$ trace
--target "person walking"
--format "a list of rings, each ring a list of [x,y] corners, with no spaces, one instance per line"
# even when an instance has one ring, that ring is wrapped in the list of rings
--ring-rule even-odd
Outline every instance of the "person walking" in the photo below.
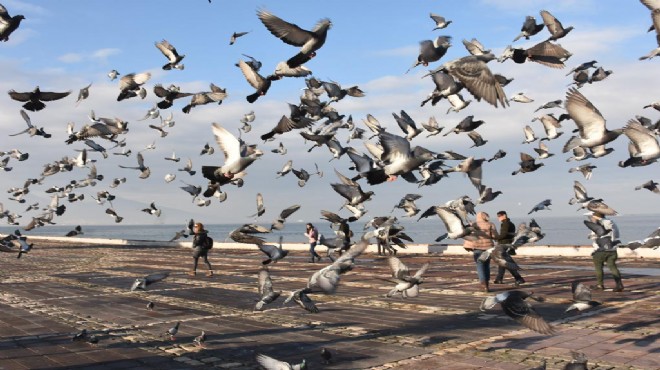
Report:
[[[315,248],[319,240],[319,233],[312,223],[306,223],[306,231],[304,234],[308,239],[310,247],[309,252],[310,250],[311,258],[310,262],[315,263],[315,258],[319,261],[321,260],[321,256],[315,252]]]
[[[472,251],[476,267],[478,278],[483,291],[489,292],[490,268],[490,257],[483,261],[479,260],[482,253],[494,246],[494,239],[497,234],[495,225],[489,221],[489,215],[485,212],[478,212],[476,215],[476,220],[471,224],[475,231],[472,235],[468,236],[464,239],[464,248],[468,251]]]
[[[620,243],[619,239],[619,231],[617,225],[611,220],[606,218],[604,214],[597,212],[592,212],[591,221],[601,225],[610,232],[601,237],[611,238],[612,242],[604,247],[599,246],[596,241],[597,235],[592,231],[589,238],[593,240],[592,244],[594,249],[592,256],[596,273],[597,285],[590,287],[595,290],[604,290],[603,275],[603,266],[606,264],[615,282],[614,292],[622,292],[624,289],[621,276],[616,264],[618,258],[617,247]]]
[[[505,247],[502,252],[502,256],[507,262],[516,263],[510,255],[515,255],[515,247],[510,246],[513,241],[516,231],[515,226],[508,217],[506,211],[501,211],[497,212],[497,216],[500,222],[500,229],[495,239],[499,245],[509,245],[509,247]],[[517,270],[509,270],[498,265],[498,272],[494,281],[492,282],[495,284],[503,284],[504,272],[509,271],[515,280],[514,284],[516,287],[526,282],[525,281]]]
[[[213,240],[208,236],[208,232],[204,228],[203,224],[198,222],[194,224],[193,229],[194,236],[192,241],[193,255],[194,261],[193,268],[188,274],[195,277],[198,264],[199,257],[203,257],[204,261],[208,268],[207,276],[209,277],[213,276],[212,267],[208,259],[208,252],[213,246]]]

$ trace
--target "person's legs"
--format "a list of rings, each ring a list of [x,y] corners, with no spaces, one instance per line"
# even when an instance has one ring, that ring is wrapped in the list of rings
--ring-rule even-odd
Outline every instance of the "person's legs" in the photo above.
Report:
[[[189,275],[194,276],[196,273],[196,271],[198,264],[199,255],[196,252],[193,256],[193,260],[194,260],[193,264],[193,268],[189,273]]]
[[[603,265],[605,261],[605,252],[599,251],[593,253],[592,257],[593,259],[596,276],[597,283],[594,289],[604,289],[603,280]]]
[[[320,257],[315,251],[315,249],[316,243],[310,243],[309,246],[309,250],[311,258],[310,262],[315,262],[315,257],[319,258],[320,261]]]
[[[506,269],[500,266],[498,266],[498,271],[495,280],[492,282],[495,284],[503,284],[503,280]]]
[[[616,251],[611,252],[607,252],[606,259],[605,261],[615,281],[616,285],[614,289],[615,292],[620,292],[624,290],[620,273],[616,265],[616,260],[618,259],[618,255]]]
[[[521,284],[525,283],[525,281],[517,270],[508,270],[515,280],[515,285],[517,286]],[[504,253],[503,256],[506,261],[515,264],[515,260],[513,259],[509,253]]]
[[[207,276],[212,276],[213,274],[212,267],[208,259],[208,255],[205,253],[201,256],[203,256],[204,262],[207,265],[208,269]]]
[[[479,261],[479,258],[484,251],[480,250],[473,250],[473,256],[476,266],[477,274],[481,285],[485,292],[489,291],[488,283],[489,285],[490,271],[490,258],[483,262]]]

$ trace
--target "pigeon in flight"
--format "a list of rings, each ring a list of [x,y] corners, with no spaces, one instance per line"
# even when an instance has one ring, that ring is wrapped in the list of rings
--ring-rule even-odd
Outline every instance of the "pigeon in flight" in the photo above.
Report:
[[[551,13],[545,10],[541,10],[540,14],[546,27],[551,35],[546,41],[554,41],[564,37],[572,30],[573,30],[573,26],[571,26],[564,28],[561,22],[554,17]]]
[[[482,55],[472,55],[453,60],[442,65],[438,70],[444,71],[462,83],[469,92],[478,100],[482,99],[497,108],[499,103],[502,107],[508,106],[507,97],[501,85],[497,80],[489,68],[486,63],[497,58],[492,54],[486,54]]]
[[[159,218],[161,214],[161,210],[156,207],[155,202],[151,202],[150,206],[151,207],[142,209],[142,212],[145,212],[151,215],[155,215]]]
[[[279,217],[275,220],[273,222],[271,226],[271,230],[282,230],[284,227],[285,220],[291,215],[295,212],[300,209],[301,205],[294,205],[289,207],[288,207],[280,212]]]
[[[571,287],[573,298],[573,303],[564,311],[567,312],[574,310],[582,311],[601,305],[602,303],[592,300],[592,294],[590,289],[582,283],[578,281],[573,281]]]
[[[498,302],[506,315],[528,328],[539,333],[547,335],[554,334],[555,330],[552,326],[548,324],[526,300],[530,298],[540,302],[544,302],[544,298],[533,295],[533,293],[517,290],[511,290],[496,295],[485,298],[481,304],[480,309],[484,311],[492,309]]]
[[[546,210],[550,210],[549,206],[552,204],[550,199],[546,199],[534,206],[528,213],[529,214],[530,214],[537,211]]]
[[[32,92],[17,92],[13,89],[8,92],[11,99],[21,102],[26,102],[21,106],[28,110],[35,112],[39,111],[45,108],[47,106],[42,102],[47,101],[52,101],[61,99],[69,95],[72,91],[62,92],[51,92],[41,91],[38,85]]]
[[[167,40],[164,39],[160,42],[156,42],[155,45],[168,60],[168,63],[162,66],[162,70],[171,70],[172,68],[180,70],[184,70],[184,65],[180,62],[184,59],[185,55],[180,55],[174,46],[170,44]]]
[[[659,183],[656,182],[652,180],[650,180],[634,188],[636,190],[646,189],[654,193],[659,194],[660,194],[660,188],[658,188]]]
[[[651,248],[657,250],[660,246],[660,226],[645,238],[641,240],[635,240],[627,243],[621,247],[626,247],[633,250],[640,248]]]
[[[262,354],[257,354],[256,360],[264,369],[269,370],[283,370],[287,369],[294,370],[301,370],[308,369],[304,358],[301,363],[297,364],[292,364],[282,361],[276,359],[266,355]]]
[[[243,36],[249,33],[251,31],[245,31],[243,32],[233,32],[230,38],[230,40],[229,45],[233,45],[237,40],[238,38]]]
[[[387,297],[391,297],[397,294],[400,294],[402,298],[416,297],[419,293],[419,285],[423,283],[424,280],[422,275],[427,271],[430,265],[428,262],[421,266],[415,274],[416,275],[410,276],[408,267],[397,257],[391,256],[389,259],[389,265],[392,271],[392,276],[396,279],[397,285],[387,293]]]
[[[22,15],[10,16],[7,10],[4,6],[0,4],[0,41],[8,42],[10,36],[19,26],[20,22],[26,18]]]
[[[221,88],[212,83],[210,83],[210,92],[202,92],[193,94],[190,103],[182,108],[182,111],[187,114],[189,113],[192,108],[199,105],[203,105],[216,102],[220,105],[227,96],[226,89]]]
[[[91,82],[90,84],[80,89],[79,92],[76,103],[76,106],[83,100],[87,99],[89,96],[89,90],[92,84]]]
[[[129,291],[142,290],[146,290],[147,287],[168,277],[170,272],[162,272],[160,273],[156,273],[148,275],[142,278],[136,278]]]
[[[256,91],[245,98],[249,103],[253,103],[261,96],[265,96],[271,86],[272,81],[279,79],[279,77],[272,75],[265,77],[261,75],[252,67],[242,60],[238,61],[238,65],[246,80]]]
[[[28,133],[32,137],[36,135],[41,136],[45,138],[50,138],[51,134],[45,132],[43,128],[38,128],[33,125],[30,118],[24,110],[21,110],[20,113],[22,117],[26,123],[28,127],[22,131],[15,134],[10,134],[7,136],[15,136],[20,135],[24,133]]]
[[[452,20],[446,20],[446,18],[437,14],[431,13],[430,14],[430,18],[435,22],[435,26],[433,29],[433,31],[446,28],[448,25],[452,23]]]
[[[119,88],[120,92],[117,98],[117,101],[120,101],[137,96],[145,93],[141,93],[142,85],[148,81],[151,77],[151,73],[147,72],[142,73],[133,73],[127,74],[120,78]]]
[[[132,169],[136,169],[140,171],[140,175],[138,177],[141,179],[145,179],[149,177],[151,173],[150,168],[144,165],[144,159],[142,153],[138,153],[137,158],[138,166],[136,167],[127,166],[119,165],[120,168]]]
[[[258,311],[262,311],[265,305],[269,304],[275,301],[281,295],[281,291],[274,291],[272,286],[272,282],[269,271],[265,266],[259,272],[258,279],[260,300],[256,304],[254,310]]]
[[[424,40],[419,43],[419,53],[416,62],[405,72],[408,73],[412,69],[420,65],[427,66],[431,63],[440,60],[446,53],[451,46],[451,36],[440,36],[433,40]]]
[[[257,12],[257,16],[268,30],[275,36],[279,38],[287,44],[300,47],[299,53],[287,60],[287,65],[291,68],[297,67],[307,62],[316,55],[316,51],[322,47],[326,40],[328,30],[332,27],[332,22],[326,18],[319,21],[311,31],[306,30],[301,28],[295,24],[287,22],[267,11],[262,9]]]
[[[522,25],[520,34],[514,38],[513,43],[523,37],[527,40],[529,40],[530,36],[536,35],[538,33],[545,27],[545,23],[536,24],[536,19],[532,16],[526,16],[525,20]]]

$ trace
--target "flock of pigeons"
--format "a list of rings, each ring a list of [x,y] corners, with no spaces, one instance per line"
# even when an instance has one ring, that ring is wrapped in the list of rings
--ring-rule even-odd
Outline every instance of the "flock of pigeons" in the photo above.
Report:
[[[416,297],[429,263],[419,267],[414,275],[393,253],[411,239],[394,216],[375,216],[365,227],[365,234],[352,244],[353,234],[347,226],[367,214],[366,204],[376,193],[363,189],[364,183],[374,186],[401,178],[419,187],[432,185],[455,172],[466,174],[478,195],[476,202],[467,195],[427,209],[419,217],[439,216],[448,231],[436,240],[470,238],[476,235],[469,218],[477,205],[492,201],[501,193],[482,183],[483,165],[507,156],[501,149],[491,158],[476,158],[451,151],[437,152],[412,143],[416,137],[425,133],[428,138],[440,134],[444,130],[433,117],[420,125],[404,110],[392,114],[401,132],[391,132],[369,113],[360,124],[336,109],[333,102],[366,96],[358,86],[342,87],[338,82],[319,80],[305,64],[320,54],[333,23],[328,19],[322,19],[309,31],[260,8],[256,16],[273,36],[298,49],[285,61],[278,63],[270,74],[261,74],[262,62],[247,55],[236,64],[254,92],[245,97],[248,103],[254,103],[268,92],[273,83],[285,78],[304,78],[306,86],[298,104],[289,104],[290,114],[282,116],[274,127],[259,137],[266,143],[294,131],[313,144],[308,151],[327,146],[333,160],[347,156],[353,172],[348,176],[335,170],[338,181],[329,185],[345,201],[341,208],[351,213],[348,218],[322,209],[321,214],[337,230],[334,238],[322,238],[321,244],[343,253],[336,258],[327,253],[332,262],[313,274],[305,287],[292,291],[284,303],[293,301],[309,312],[319,312],[310,294],[335,294],[342,274],[352,270],[371,239],[375,237],[382,252],[389,251],[394,286],[386,296]],[[618,163],[620,167],[645,167],[660,159],[660,123],[639,115],[620,129],[607,129],[603,115],[579,90],[584,84],[601,82],[612,73],[588,60],[572,69],[573,82],[565,97],[539,106],[534,112],[563,107],[567,111],[557,117],[552,113],[543,113],[533,119],[542,123],[546,137],[538,138],[529,124],[524,129],[524,145],[538,141],[537,157],[521,151],[519,166],[511,175],[531,173],[544,166],[543,160],[553,156],[544,142],[559,139],[563,120],[575,122],[576,128],[561,150],[572,155],[567,161],[582,161],[606,156],[613,151],[607,145],[623,135],[629,139],[629,156]],[[534,101],[521,92],[508,98],[503,88],[513,80],[491,71],[490,62],[538,63],[547,68],[561,69],[572,54],[556,42],[569,34],[574,27],[565,27],[549,11],[541,10],[542,23],[528,15],[514,41],[533,38],[547,28],[550,37],[529,48],[507,47],[498,58],[476,39],[462,41],[469,55],[445,62],[427,74],[435,88],[420,104],[449,102],[448,112],[460,112],[471,103],[467,94],[494,107],[507,107],[511,102],[526,103]],[[79,168],[89,171],[84,178],[44,190],[52,196],[50,204],[42,208],[35,202],[25,211],[43,210],[22,227],[25,231],[51,224],[67,210],[63,203],[84,201],[83,187],[94,186],[107,180],[96,170],[103,162],[91,156],[132,156],[125,139],[130,123],[120,118],[97,117],[91,110],[88,123],[76,130],[74,123],[68,124],[66,145],[81,143],[86,146],[73,158],[67,156],[45,165],[41,173],[8,190],[10,200],[24,205],[33,186],[41,185],[52,176]],[[227,199],[226,187],[241,187],[248,180],[246,169],[269,152],[233,134],[220,123],[213,123],[210,128],[225,160],[221,165],[194,167],[191,159],[179,170],[193,177],[199,172],[207,181],[206,187],[187,183],[181,187],[198,207],[208,207],[214,197],[220,203]],[[268,228],[253,223],[241,226],[228,236],[236,242],[254,244],[267,256],[259,275],[260,299],[254,310],[261,310],[282,294],[274,290],[267,266],[287,256],[280,236],[279,245],[269,244],[260,234],[284,229],[286,219],[302,207],[296,204],[284,209]],[[195,106],[222,103],[228,91],[211,83],[208,91],[188,93],[173,85],[154,84],[153,93],[160,99],[141,120],[161,119],[160,125],[148,125],[163,139],[175,123],[172,111],[167,118],[159,111],[171,108],[177,99],[191,98],[181,111],[188,115]],[[499,303],[505,313],[527,327],[545,335],[555,332],[525,299],[542,299],[528,292],[512,290],[485,299],[480,308],[487,311]],[[20,113],[28,128],[9,136],[52,137],[43,127],[34,126],[28,113],[47,109],[46,103],[67,98],[72,92],[43,91],[37,86],[31,91],[8,91],[10,98],[23,104]],[[117,101],[147,97],[150,72],[120,74],[114,69],[107,74],[110,80],[120,79]],[[452,45],[450,35],[420,42],[419,55],[410,69],[440,61]],[[586,210],[611,216],[617,213],[600,198],[590,197],[581,182],[575,181],[573,203]],[[113,206],[114,190],[127,181],[125,176],[106,181],[108,187],[91,196],[117,224],[124,220]],[[485,122],[469,115],[444,135],[465,133],[478,148],[488,142],[475,130]],[[184,55],[165,39],[154,44],[167,60],[164,71],[184,70]],[[519,225],[513,248],[540,240],[544,235],[534,219]],[[0,41],[7,41],[25,19],[23,15],[10,16],[6,8],[0,4]],[[26,253],[33,247],[18,230],[0,240],[0,251]],[[291,159],[275,174],[279,178],[293,172],[302,188],[313,176],[324,177],[317,165],[315,172],[294,168]],[[639,0],[650,9],[659,47],[639,59],[650,59],[660,54],[660,3],[656,0]],[[14,149],[0,153],[0,169],[7,172],[29,158],[29,153]],[[139,180],[148,179],[152,174],[143,153],[155,147],[155,141],[136,153],[136,166],[119,166],[137,171]],[[588,288],[578,283],[573,285],[574,303],[567,311],[594,306]],[[415,204],[420,194],[406,194],[395,206],[411,218],[421,212]],[[660,227],[646,238],[626,244],[630,249],[660,247]],[[142,289],[169,276],[166,272],[138,279],[131,290]],[[520,268],[502,258],[502,245],[488,252],[496,264],[511,269]],[[0,218],[18,226],[21,215],[0,205]],[[244,114],[239,132],[248,134],[256,117],[253,111]],[[444,29],[453,22],[431,12],[434,30]],[[595,166],[588,163],[568,170],[581,173],[588,181]],[[276,360],[260,354],[257,359],[267,369],[283,365]],[[154,201],[140,211],[159,218],[162,211]],[[258,192],[255,222],[265,211],[263,195]],[[606,231],[585,222],[597,235],[599,242],[606,243]],[[79,90],[76,105],[89,97],[91,84]],[[652,180],[637,187],[659,193],[656,182]],[[530,213],[550,208],[550,198],[533,207]],[[199,155],[214,155],[214,146],[206,142]],[[232,45],[250,32],[234,32],[229,40]],[[287,155],[287,148],[280,142],[271,155]],[[362,141],[368,154],[348,145],[352,141]],[[191,230],[178,231],[171,240],[188,236]],[[177,164],[181,159],[174,153],[163,159]],[[66,236],[84,234],[79,225]],[[166,333],[174,340],[179,324]],[[660,111],[660,101],[644,106]],[[177,174],[167,173],[164,181],[172,182]],[[338,138],[341,131],[347,134],[346,144]],[[201,346],[205,339],[204,332],[195,341]]]

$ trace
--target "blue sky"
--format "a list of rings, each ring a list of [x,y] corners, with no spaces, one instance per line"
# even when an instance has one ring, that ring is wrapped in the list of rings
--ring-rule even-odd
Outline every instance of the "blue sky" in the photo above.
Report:
[[[191,217],[211,223],[248,222],[254,210],[256,193],[263,193],[267,211],[260,221],[269,223],[281,210],[293,204],[302,204],[294,220],[317,220],[321,209],[336,211],[344,201],[329,185],[338,181],[332,169],[351,175],[347,156],[331,162],[327,148],[318,148],[309,153],[298,132],[290,132],[264,144],[260,139],[288,109],[287,103],[297,103],[304,81],[296,78],[275,82],[266,96],[249,105],[244,98],[253,91],[234,64],[246,53],[262,61],[264,75],[270,72],[277,62],[290,58],[297,50],[272,36],[255,16],[261,7],[308,30],[321,18],[329,18],[334,22],[325,45],[307,65],[318,79],[338,81],[344,87],[358,85],[367,95],[362,98],[348,98],[333,104],[340,113],[352,116],[360,128],[367,114],[373,114],[391,133],[402,134],[391,115],[404,109],[419,124],[433,115],[447,131],[469,114],[487,122],[477,130],[489,143],[475,149],[465,134],[427,139],[421,135],[412,142],[435,151],[452,150],[477,157],[490,157],[500,148],[509,155],[484,167],[484,184],[504,193],[494,201],[478,207],[492,214],[501,208],[520,219],[538,202],[549,197],[554,205],[546,216],[576,215],[576,207],[568,205],[574,180],[582,182],[593,196],[600,197],[622,214],[657,213],[658,195],[645,191],[634,191],[634,187],[650,179],[660,180],[657,164],[639,168],[617,168],[617,162],[627,157],[627,138],[622,136],[610,146],[616,149],[611,155],[591,161],[597,167],[590,181],[567,170],[576,164],[560,151],[575,125],[564,121],[564,135],[548,144],[555,156],[544,160],[545,166],[535,173],[510,176],[518,166],[520,152],[534,153],[537,143],[523,144],[523,127],[529,124],[542,137],[541,123],[532,121],[534,109],[547,101],[564,98],[572,77],[564,75],[580,63],[593,60],[614,73],[603,81],[580,90],[604,115],[609,129],[621,127],[637,114],[657,120],[659,112],[641,108],[658,99],[659,60],[641,61],[637,58],[656,47],[655,34],[645,32],[651,23],[649,12],[639,1],[553,1],[495,0],[453,2],[423,1],[335,1],[331,2],[283,1],[129,1],[98,2],[61,0],[56,2],[3,0],[10,14],[22,14],[27,18],[0,48],[0,80],[6,90],[30,91],[37,85],[48,91],[74,91],[68,98],[50,103],[41,112],[28,112],[34,124],[54,135],[50,138],[7,135],[24,129],[20,103],[0,95],[0,151],[17,148],[30,153],[29,161],[9,163],[15,169],[0,176],[0,190],[22,185],[25,179],[38,176],[44,164],[66,156],[74,157],[84,144],[65,145],[67,122],[74,122],[77,129],[86,123],[91,108],[101,117],[119,117],[130,122],[126,141],[134,153],[155,141],[157,149],[143,153],[153,173],[148,180],[137,179],[137,171],[118,168],[118,164],[135,166],[136,157],[111,156],[106,160],[93,154],[99,172],[107,178],[95,186],[75,190],[86,195],[84,202],[66,203],[68,212],[54,220],[59,224],[113,224],[113,220],[90,197],[105,188],[118,197],[113,206],[128,224],[179,224]],[[504,89],[509,97],[521,91],[536,101],[528,104],[514,103],[506,110],[475,101],[462,112],[446,114],[448,102],[420,107],[420,103],[433,89],[432,81],[420,77],[430,69],[468,54],[460,40],[476,38],[498,56],[517,34],[526,15],[534,15],[540,23],[539,10],[548,10],[565,25],[576,28],[558,43],[573,53],[564,70],[554,70],[534,63],[490,62],[491,70],[516,79]],[[243,135],[244,139],[268,153],[248,169],[245,187],[224,187],[229,199],[221,204],[215,198],[209,207],[197,207],[179,187],[184,182],[204,186],[200,165],[220,165],[224,158],[218,149],[213,156],[198,155],[205,142],[215,146],[210,125],[215,121],[237,134],[242,115],[253,110],[257,117],[251,132]],[[477,200],[478,194],[463,174],[453,174],[431,187],[419,188],[402,180],[365,188],[376,192],[375,199],[367,203],[367,217],[386,215],[404,194],[418,193],[424,196],[416,203],[422,210],[466,194]],[[138,121],[158,100],[151,90],[155,83],[180,85],[182,91],[205,91],[211,82],[227,89],[229,96],[222,104],[197,107],[187,116],[180,111],[187,99],[178,100],[163,116],[173,112],[176,124],[163,139],[146,126],[159,120]],[[5,208],[24,215],[20,224],[25,225],[37,212],[23,212],[29,203],[39,202],[43,208],[50,200],[44,189],[86,177],[87,170],[76,168],[71,172],[47,177],[43,185],[33,185],[24,205],[0,196]],[[147,99],[116,102],[117,81],[109,81],[105,74],[113,68],[123,73],[151,71]],[[453,45],[439,62],[404,73],[416,59],[419,41],[443,35],[453,36]],[[300,188],[291,174],[276,180],[275,174],[289,158],[296,168],[313,169],[316,162],[326,175]],[[153,44],[165,38],[185,55],[183,71],[162,71],[165,59]],[[163,160],[174,151],[184,160],[190,157],[199,174],[192,176],[176,170],[183,165]],[[438,13],[453,21],[446,29],[434,31],[429,12]],[[139,211],[153,201],[164,211],[159,219]],[[529,41],[519,40],[514,46],[530,46],[549,37],[545,29]],[[90,98],[75,106],[78,90],[91,82]],[[115,189],[108,189],[109,179],[126,176],[128,182]],[[289,150],[286,156],[269,153],[281,140]],[[230,47],[229,38],[234,31],[251,31]],[[162,178],[167,173],[176,173],[177,179],[168,185]],[[358,151],[367,152],[360,142],[350,142]],[[347,131],[337,135],[344,145]]]

